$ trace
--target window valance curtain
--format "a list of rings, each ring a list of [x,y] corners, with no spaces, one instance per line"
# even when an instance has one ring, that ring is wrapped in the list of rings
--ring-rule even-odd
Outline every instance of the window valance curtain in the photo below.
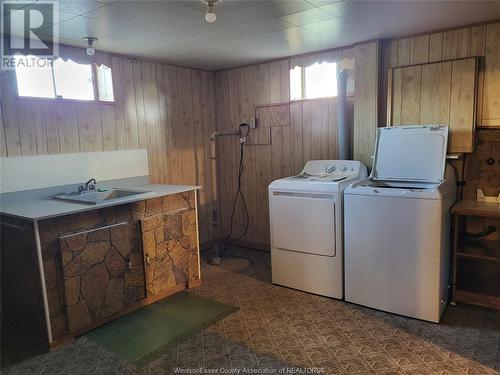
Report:
[[[345,49],[341,49],[317,53],[300,56],[290,57],[290,70],[298,66],[304,68],[312,65],[316,63],[328,62],[329,63],[342,63],[347,68],[351,68],[349,62],[353,60],[353,48],[349,48]],[[354,66],[352,63],[352,69]]]
[[[97,65],[105,65],[111,68],[111,56],[109,53],[98,51],[97,50],[93,56],[90,56],[86,54],[85,48],[76,47],[59,44],[59,50],[58,57],[66,61],[71,60],[77,63],[84,64],[89,64],[93,63]]]

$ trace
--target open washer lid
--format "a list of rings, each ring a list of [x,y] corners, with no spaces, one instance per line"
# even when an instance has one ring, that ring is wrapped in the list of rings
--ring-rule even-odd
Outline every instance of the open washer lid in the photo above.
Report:
[[[444,177],[446,159],[448,132],[448,126],[420,125],[413,126],[402,126],[381,128],[377,129],[377,136],[374,165],[370,177],[375,180],[409,181],[438,183],[442,181]]]

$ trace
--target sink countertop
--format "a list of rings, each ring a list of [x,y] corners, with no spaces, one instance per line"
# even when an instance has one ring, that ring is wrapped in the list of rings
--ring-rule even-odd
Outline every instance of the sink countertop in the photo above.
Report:
[[[50,198],[33,198],[20,201],[10,202],[3,200],[0,204],[0,213],[6,215],[12,216],[24,219],[39,220],[87,211],[139,201],[153,198],[185,192],[199,189],[199,186],[177,185],[148,184],[134,187],[127,186],[126,189],[135,190],[144,190],[151,191],[151,193],[140,194],[126,197],[118,198],[108,201],[96,204],[83,204]],[[117,190],[121,186],[115,186]]]

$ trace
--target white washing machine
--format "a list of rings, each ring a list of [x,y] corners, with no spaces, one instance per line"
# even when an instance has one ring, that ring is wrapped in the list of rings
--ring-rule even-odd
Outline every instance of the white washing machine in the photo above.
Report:
[[[343,191],[350,184],[367,176],[366,166],[357,161],[329,160],[308,161],[299,175],[273,181],[269,187],[270,226],[271,240],[272,282],[281,285],[325,296],[341,299],[343,294]]]
[[[370,178],[353,184],[346,189],[344,197],[345,211],[345,299],[354,303],[390,312],[438,323],[448,300],[448,281],[450,238],[450,209],[456,199],[456,185],[454,174],[449,170],[445,173],[448,128],[433,126],[404,126],[378,129],[374,164]]]

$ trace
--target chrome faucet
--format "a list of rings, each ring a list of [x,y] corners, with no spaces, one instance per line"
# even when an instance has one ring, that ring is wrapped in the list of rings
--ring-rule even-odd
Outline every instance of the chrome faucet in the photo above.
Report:
[[[78,185],[78,193],[80,194],[91,191],[95,191],[96,185],[97,183],[95,178],[91,178],[83,185]]]

